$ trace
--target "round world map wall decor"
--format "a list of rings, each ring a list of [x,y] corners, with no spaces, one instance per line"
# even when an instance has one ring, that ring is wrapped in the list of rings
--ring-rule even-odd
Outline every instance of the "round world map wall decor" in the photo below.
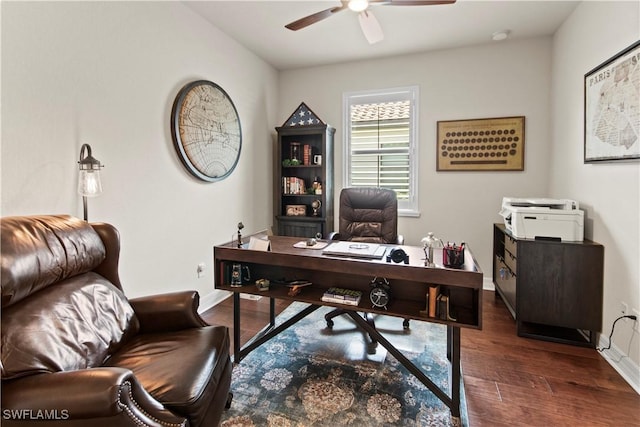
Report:
[[[171,115],[171,130],[175,147],[182,162],[190,173],[201,180],[211,182],[221,180],[230,175],[236,166],[240,156],[242,141],[240,120],[236,108],[227,93],[219,86],[209,81],[201,80],[186,84],[179,92],[174,102]]]

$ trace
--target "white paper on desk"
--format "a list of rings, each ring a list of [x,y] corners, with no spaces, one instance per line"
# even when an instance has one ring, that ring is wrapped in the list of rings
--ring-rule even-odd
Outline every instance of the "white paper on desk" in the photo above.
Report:
[[[249,242],[249,244],[248,249],[262,251],[269,251],[270,249],[270,240],[267,239],[269,238],[257,238],[253,236],[251,236]]]

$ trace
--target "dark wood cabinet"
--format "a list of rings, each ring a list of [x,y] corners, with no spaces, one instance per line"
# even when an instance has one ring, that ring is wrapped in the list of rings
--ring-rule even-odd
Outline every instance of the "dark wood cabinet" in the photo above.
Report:
[[[596,332],[601,332],[602,322],[604,246],[586,239],[582,242],[565,242],[514,238],[503,224],[494,224],[493,257],[493,275],[496,292],[503,300],[516,321],[518,335],[547,340],[596,347]]]
[[[275,161],[274,203],[276,234],[284,236],[315,237],[318,233],[325,237],[333,230],[334,215],[333,198],[333,141],[335,129],[328,125],[323,125],[277,127],[277,143]],[[316,190],[319,185],[321,190]]]

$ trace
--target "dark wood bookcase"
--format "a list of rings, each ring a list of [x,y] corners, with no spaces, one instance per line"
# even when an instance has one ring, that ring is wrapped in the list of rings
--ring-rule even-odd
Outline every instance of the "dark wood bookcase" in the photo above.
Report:
[[[596,343],[596,333],[601,331],[602,323],[604,246],[586,239],[582,242],[566,242],[515,238],[502,224],[494,224],[493,257],[493,279],[497,294],[501,297],[516,321],[518,335],[557,342],[595,347]]]
[[[325,238],[333,229],[334,216],[333,197],[334,193],[333,182],[333,141],[335,129],[325,124],[306,126],[287,126],[277,127],[277,143],[275,161],[274,203],[276,234],[284,236],[314,237],[319,233]],[[318,179],[322,189],[321,194],[316,194],[312,191],[315,178]],[[315,200],[321,205],[315,215],[312,206]],[[297,155],[298,164],[289,163]]]

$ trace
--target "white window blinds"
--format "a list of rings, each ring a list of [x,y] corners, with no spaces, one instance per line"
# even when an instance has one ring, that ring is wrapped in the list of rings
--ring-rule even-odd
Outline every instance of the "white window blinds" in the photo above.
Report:
[[[415,128],[415,93],[407,90],[401,91],[394,90],[388,93],[382,92],[350,95],[346,95],[345,100],[346,138],[345,163],[347,186],[369,186],[389,188],[396,191],[400,210],[408,211],[417,210],[415,182]]]

